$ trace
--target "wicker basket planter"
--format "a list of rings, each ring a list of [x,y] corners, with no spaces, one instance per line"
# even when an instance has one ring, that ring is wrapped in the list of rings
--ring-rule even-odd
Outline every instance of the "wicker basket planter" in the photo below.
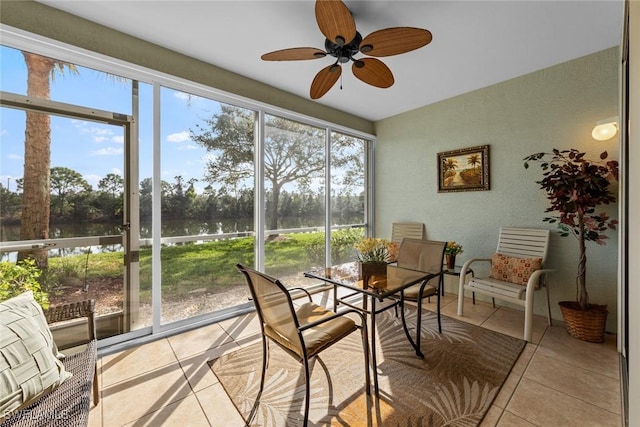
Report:
[[[589,342],[600,343],[604,342],[604,337],[607,313],[606,305],[599,305],[591,304],[589,310],[583,311],[577,302],[573,301],[561,301],[559,303],[568,333],[574,337]]]

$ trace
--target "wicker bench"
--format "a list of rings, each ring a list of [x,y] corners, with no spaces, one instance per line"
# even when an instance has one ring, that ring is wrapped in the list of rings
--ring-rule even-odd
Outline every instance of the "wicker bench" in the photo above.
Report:
[[[96,362],[97,358],[97,345],[94,315],[95,300],[89,300],[76,303],[53,307],[44,312],[49,324],[86,317],[88,326],[88,341],[85,349],[67,357],[63,361],[65,369],[74,375],[52,392],[44,396],[33,404],[17,412],[3,422],[0,426],[50,427],[73,426],[87,426],[90,407],[92,384],[94,405],[98,403],[99,399]]]

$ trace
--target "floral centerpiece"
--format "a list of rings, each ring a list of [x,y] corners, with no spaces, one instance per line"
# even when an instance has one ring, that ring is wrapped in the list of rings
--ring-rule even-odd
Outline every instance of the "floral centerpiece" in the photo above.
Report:
[[[358,263],[359,272],[359,276],[363,281],[365,288],[370,280],[373,276],[380,277],[386,276],[387,263],[394,261],[397,256],[398,249],[396,244],[386,239],[369,237],[361,240],[354,245],[356,252],[356,259]]]
[[[463,246],[454,241],[448,241],[445,250],[445,256],[447,268],[451,268],[451,269],[455,268],[455,259],[456,255],[463,252]]]
[[[445,254],[455,256],[463,252],[463,245],[459,244],[454,241],[449,241],[451,242],[447,242],[447,245],[445,249]]]
[[[356,256],[357,261],[363,263],[380,262],[385,263],[389,262],[394,258],[393,255],[397,255],[397,248],[394,242],[381,238],[373,238],[369,237],[361,240],[355,244]]]

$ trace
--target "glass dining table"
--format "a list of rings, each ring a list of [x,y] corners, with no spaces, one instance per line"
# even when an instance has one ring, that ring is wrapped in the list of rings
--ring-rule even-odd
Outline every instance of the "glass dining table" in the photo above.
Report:
[[[375,280],[371,280],[365,285],[363,280],[359,276],[359,270],[356,261],[331,267],[314,269],[304,273],[305,277],[317,279],[333,285],[333,310],[337,311],[339,305],[342,304],[359,310],[368,315],[370,319],[369,328],[370,332],[371,362],[374,368],[377,369],[375,337],[376,339],[376,325],[375,318],[377,314],[396,306],[402,299],[404,290],[418,283],[426,283],[435,277],[442,275],[441,271],[430,273],[402,268],[392,264],[388,264],[386,277]],[[419,357],[424,357],[418,346],[411,336],[402,315],[403,323],[403,328],[409,342]],[[374,375],[374,388],[378,393],[377,375]],[[382,303],[391,299],[393,304],[382,304]],[[361,296],[361,301],[354,297]],[[376,306],[381,303],[381,308]]]

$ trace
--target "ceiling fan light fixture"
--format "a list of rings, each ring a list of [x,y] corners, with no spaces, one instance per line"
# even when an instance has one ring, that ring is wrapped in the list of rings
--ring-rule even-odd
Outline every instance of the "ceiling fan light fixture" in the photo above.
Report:
[[[373,50],[373,46],[369,44],[367,44],[365,45],[360,47],[360,52],[365,53],[365,54]]]
[[[369,85],[380,88],[390,88],[395,80],[392,71],[376,57],[386,57],[405,53],[423,47],[432,41],[432,33],[425,29],[410,27],[391,27],[375,31],[364,37],[357,31],[353,16],[342,0],[315,0],[316,21],[321,32],[325,37],[325,51],[311,47],[304,47],[283,49],[262,55],[262,59],[268,61],[286,61],[316,59],[328,56],[336,58],[334,63],[325,67],[316,74],[310,88],[310,99],[319,99],[341,78],[342,64],[352,61],[352,72],[356,78]],[[353,58],[360,53],[371,56],[360,59]]]

